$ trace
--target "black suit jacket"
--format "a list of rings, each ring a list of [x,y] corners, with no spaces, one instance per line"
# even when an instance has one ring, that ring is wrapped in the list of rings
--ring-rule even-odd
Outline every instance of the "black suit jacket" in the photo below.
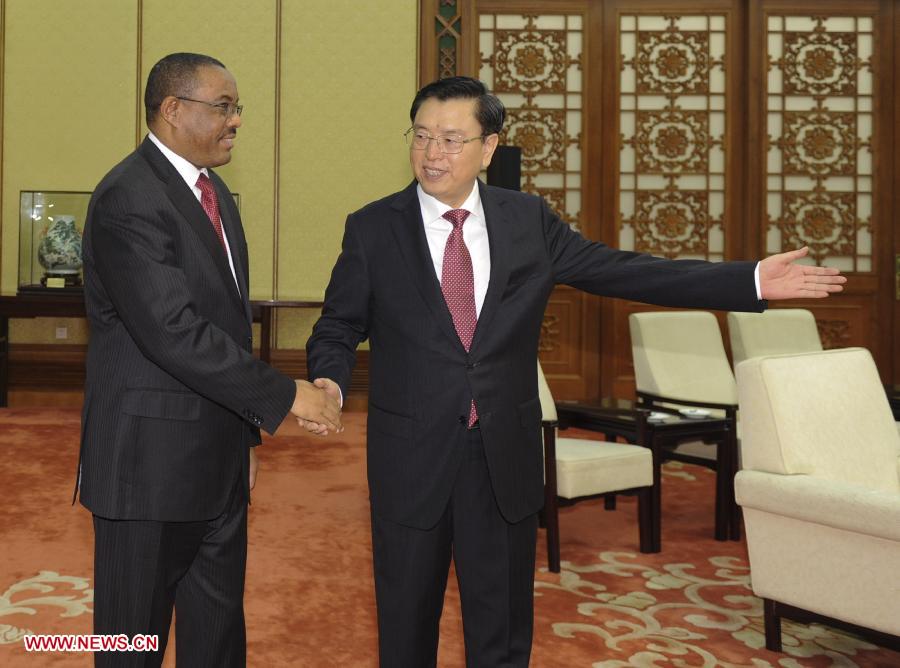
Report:
[[[252,356],[247,247],[237,208],[224,182],[210,170],[240,289],[230,271],[226,255],[200,203],[172,165],[148,138],[137,150],[114,168],[96,187],[89,206],[83,242],[86,311],[90,326],[80,462],[80,501],[94,513],[107,518],[181,521],[213,518],[222,512],[239,474],[246,484],[249,447],[260,442],[259,427],[273,433],[290,409],[296,391],[293,381]]]
[[[489,238],[491,269],[489,285],[469,353],[463,348],[442,295],[428,248],[414,182],[405,189],[348,216],[342,250],[333,270],[322,314],[307,345],[310,377],[331,377],[346,393],[358,343],[368,337],[371,345],[368,429],[368,474],[373,511],[384,519],[419,528],[432,527],[445,508],[465,442],[461,437],[472,397],[476,402],[488,465],[498,506],[507,521],[515,522],[539,510],[543,501],[541,418],[535,363],[541,326],[548,297],[556,284],[567,284],[593,293],[670,306],[757,311],[766,307],[756,296],[752,262],[710,263],[698,261],[674,261],[612,249],[601,243],[588,241],[565,224],[538,197],[479,184]]]

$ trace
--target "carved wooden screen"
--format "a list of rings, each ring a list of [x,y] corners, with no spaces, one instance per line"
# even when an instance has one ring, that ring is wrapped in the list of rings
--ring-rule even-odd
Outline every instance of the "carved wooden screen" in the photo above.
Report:
[[[603,38],[615,48],[605,51],[604,69],[611,83],[605,93],[604,145],[616,150],[607,160],[612,174],[606,181],[607,196],[616,202],[610,209],[612,236],[620,248],[673,258],[717,261],[739,257],[742,212],[734,203],[741,177],[740,148],[737,131],[743,114],[736,88],[741,85],[740,66],[735,55],[739,33],[737,4],[731,0],[706,2],[699,11],[696,3],[662,0],[651,2],[609,1]],[[633,397],[634,386],[628,318],[631,313],[659,308],[634,302],[614,301],[603,304],[603,344],[602,393]]]
[[[760,116],[758,154],[760,177],[758,191],[761,251],[768,254],[806,245],[810,247],[810,262],[839,267],[851,278],[848,292],[837,298],[811,303],[825,347],[860,345],[871,349],[887,379],[891,363],[891,306],[886,284],[889,278],[892,241],[896,233],[890,226],[891,151],[893,141],[890,92],[892,60],[889,46],[892,40],[890,3],[866,0],[851,3],[812,1],[785,3],[767,0],[751,16],[752,48],[760,49],[750,63],[761,83],[755,108]]]
[[[871,349],[882,368],[890,369],[893,343],[893,248],[900,238],[892,228],[891,183],[900,183],[893,161],[900,160],[893,129],[895,106],[891,101],[894,61],[900,69],[900,7],[887,0],[544,0],[422,0],[422,81],[437,75],[468,74],[485,79],[510,109],[509,122],[501,140],[523,148],[523,189],[542,195],[567,221],[587,236],[627,249],[679,258],[752,259],[808,244],[812,262],[837,266],[850,275],[850,290],[835,298],[778,305],[811,308],[826,346],[862,345]],[[552,387],[560,396],[583,398],[606,394],[628,396],[634,391],[627,315],[654,306],[595,299],[562,287],[550,298],[540,351]]]
[[[841,268],[845,272],[872,272],[873,206],[873,101],[874,91],[872,67],[874,18],[872,16],[767,15],[766,34],[768,71],[766,79],[766,151],[766,249],[769,254],[808,245],[815,262]]]
[[[642,14],[622,13],[618,15],[620,64],[619,89],[619,248],[665,256],[717,260],[724,259],[724,218],[726,191],[725,103],[726,81],[726,16],[719,14],[706,15]]]
[[[563,219],[575,229],[588,233],[583,197],[586,158],[584,101],[587,94],[583,67],[588,56],[586,42],[587,8],[579,9],[576,2],[544,2],[539,9],[514,2],[474,2],[472,22],[478,29],[476,73],[504,103],[509,114],[499,143],[521,148],[522,190],[542,196]],[[596,307],[592,308],[593,298],[566,287],[559,287],[551,297],[544,318],[539,348],[541,361],[559,397],[584,396],[598,393],[596,363],[592,354],[598,346]]]
[[[576,229],[580,228],[582,162],[581,139],[583,133],[582,88],[583,15],[579,14],[513,14],[478,11],[480,66],[478,75],[505,104],[508,115],[499,143],[519,147],[521,151],[522,190],[543,196],[560,216]]]

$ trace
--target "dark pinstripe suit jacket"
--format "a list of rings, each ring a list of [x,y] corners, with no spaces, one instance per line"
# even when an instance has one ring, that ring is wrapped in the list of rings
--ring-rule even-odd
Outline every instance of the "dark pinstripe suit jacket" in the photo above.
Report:
[[[512,523],[537,511],[543,503],[543,462],[535,359],[547,300],[555,284],[567,284],[589,292],[671,306],[757,311],[766,306],[756,298],[752,262],[675,261],[616,250],[588,240],[570,229],[538,197],[479,184],[490,244],[489,286],[469,353],[460,343],[433,267],[414,184],[348,216],[342,250],[327,288],[323,312],[307,345],[310,377],[331,377],[347,392],[357,344],[367,336],[371,342],[368,430],[368,472],[373,512],[388,520],[422,529],[434,526],[446,506],[463,451],[459,446],[472,397],[476,401],[491,480],[500,511]]]
[[[200,203],[171,164],[149,139],[116,167],[98,184],[89,205],[83,244],[86,310],[90,326],[80,462],[80,501],[95,514],[108,518],[177,521],[211,519],[222,512],[238,475],[246,486],[249,446],[259,443],[259,427],[273,433],[289,410],[296,392],[293,381],[252,356],[247,247],[238,211],[224,182],[210,170],[218,195],[223,225],[230,244],[240,292],[229,268],[227,258]]]

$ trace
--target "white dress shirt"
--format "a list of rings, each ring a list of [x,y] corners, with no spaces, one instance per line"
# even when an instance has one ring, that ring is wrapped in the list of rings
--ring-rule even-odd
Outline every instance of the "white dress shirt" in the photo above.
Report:
[[[198,202],[201,202],[201,191],[196,184],[200,174],[209,176],[206,168],[199,169],[187,160],[174,152],[159,140],[153,133],[149,132],[147,137],[156,145],[177,171],[194,194]],[[236,286],[240,295],[240,289],[236,275],[229,242],[223,224],[222,229],[223,237],[229,265]]]
[[[479,316],[484,302],[490,277],[490,251],[486,223],[477,182],[465,201],[459,208],[471,212],[463,225],[463,239],[468,249],[473,264],[474,292],[476,315]],[[416,186],[426,237],[437,278],[441,281],[445,246],[454,225],[441,216],[452,208],[424,192],[420,184]]]
[[[480,317],[490,277],[490,259],[489,244],[483,208],[480,199],[480,193],[476,182],[471,193],[460,208],[471,212],[463,227],[463,237],[472,259],[474,279],[474,292],[476,307],[476,315]],[[441,216],[452,208],[424,192],[420,184],[416,186],[427,240],[435,271],[439,281],[442,276],[443,253],[453,225]],[[759,262],[753,271],[757,298],[762,300],[759,275]]]

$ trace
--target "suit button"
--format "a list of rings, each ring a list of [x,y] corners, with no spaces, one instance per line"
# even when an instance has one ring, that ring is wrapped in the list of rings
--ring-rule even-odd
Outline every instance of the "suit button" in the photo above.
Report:
[[[467,370],[472,370],[479,366],[480,362],[471,362],[466,365]]]
[[[467,416],[461,415],[459,416],[458,417],[458,422],[461,424],[467,424],[468,420]]]

